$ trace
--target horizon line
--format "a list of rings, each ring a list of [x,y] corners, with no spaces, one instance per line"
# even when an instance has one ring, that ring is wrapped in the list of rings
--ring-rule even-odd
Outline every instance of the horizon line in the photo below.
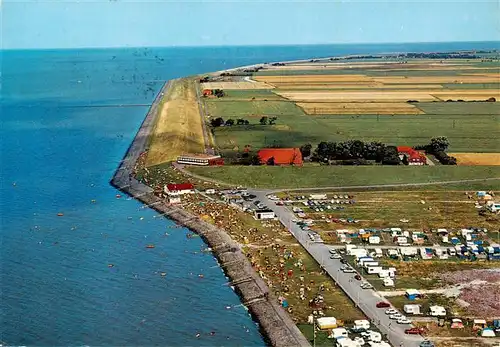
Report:
[[[53,50],[81,50],[104,49],[133,49],[156,48],[214,48],[237,47],[272,47],[307,46],[314,46],[357,45],[385,45],[392,44],[396,45],[413,44],[453,43],[498,43],[500,48],[500,40],[474,40],[472,41],[418,41],[396,42],[348,42],[344,43],[340,42],[334,43],[292,43],[282,44],[276,43],[254,44],[247,44],[241,45],[237,44],[231,45],[184,45],[146,46],[95,46],[73,47],[43,47],[9,48],[1,47],[0,51],[18,51]]]

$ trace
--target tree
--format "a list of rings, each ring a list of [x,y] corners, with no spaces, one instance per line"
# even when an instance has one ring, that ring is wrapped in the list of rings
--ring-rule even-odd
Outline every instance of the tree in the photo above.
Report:
[[[271,117],[269,120],[269,125],[274,125],[277,119],[277,117]]]
[[[236,123],[237,125],[241,125],[245,124],[245,120],[243,119],[237,119]]]
[[[251,156],[250,161],[250,165],[261,165],[261,161],[259,156],[256,154],[255,154]]]
[[[219,98],[225,96],[225,94],[223,90],[219,89],[215,89],[213,92],[216,97]]]
[[[226,126],[230,126],[234,125],[235,121],[233,119],[230,119],[226,120],[225,124]]]
[[[268,117],[267,116],[263,116],[260,120],[261,121],[259,121],[261,125],[267,125],[268,121]]]
[[[386,146],[384,150],[384,155],[382,160],[382,164],[387,165],[399,165],[401,162],[397,149],[395,146]]]
[[[436,138],[432,138],[429,147],[433,154],[434,153],[442,151],[446,151],[449,145],[449,142],[447,138],[445,137],[438,137]]]
[[[271,157],[267,160],[266,165],[270,166],[274,166],[275,164],[275,158],[273,157]]]
[[[401,160],[403,165],[409,165],[408,157],[405,155],[404,154],[402,160]]]
[[[248,120],[244,120],[244,125],[249,125],[250,124]]]
[[[300,147],[300,151],[302,155],[303,159],[304,158],[311,156],[311,152],[312,146],[309,142],[308,144],[303,145]]]
[[[224,121],[222,117],[218,117],[218,118],[213,119],[209,122],[211,122],[211,126],[214,127],[219,127],[223,125],[224,123]]]

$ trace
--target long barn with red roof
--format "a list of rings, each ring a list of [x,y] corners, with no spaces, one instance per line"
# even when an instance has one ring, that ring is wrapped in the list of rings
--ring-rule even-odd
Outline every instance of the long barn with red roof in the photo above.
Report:
[[[288,165],[293,165],[302,166],[303,162],[302,155],[299,148],[266,148],[259,150],[258,154],[261,164],[266,165],[271,165],[274,161],[274,165],[281,165],[279,166]]]

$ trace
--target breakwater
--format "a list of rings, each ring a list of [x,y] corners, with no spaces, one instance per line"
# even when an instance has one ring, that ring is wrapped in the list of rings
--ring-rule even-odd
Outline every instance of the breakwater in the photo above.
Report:
[[[237,244],[225,231],[210,224],[181,208],[170,205],[164,200],[155,195],[153,189],[136,180],[133,174],[134,166],[141,153],[148,149],[148,138],[153,129],[161,100],[163,96],[169,89],[172,82],[168,81],[161,89],[150,108],[137,134],[116,171],[110,183],[124,193],[142,202],[166,217],[199,234],[211,248],[221,267],[230,279],[230,283],[240,297],[242,302],[248,309],[255,321],[259,323],[261,331],[269,344],[278,347],[311,346],[302,334],[293,321],[281,307],[265,283],[252,267],[250,263]]]

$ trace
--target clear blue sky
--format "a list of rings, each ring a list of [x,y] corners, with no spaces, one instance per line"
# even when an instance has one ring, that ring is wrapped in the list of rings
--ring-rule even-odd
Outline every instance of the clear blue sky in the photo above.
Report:
[[[4,49],[21,48],[61,48],[94,47],[232,45],[275,44],[354,43],[467,41],[495,41],[500,39],[500,9],[498,1],[452,0],[445,1],[419,0],[410,1],[380,0],[376,1],[332,0],[315,1],[311,0],[293,1],[221,0],[215,1],[131,0],[4,0],[1,19],[3,45]]]

